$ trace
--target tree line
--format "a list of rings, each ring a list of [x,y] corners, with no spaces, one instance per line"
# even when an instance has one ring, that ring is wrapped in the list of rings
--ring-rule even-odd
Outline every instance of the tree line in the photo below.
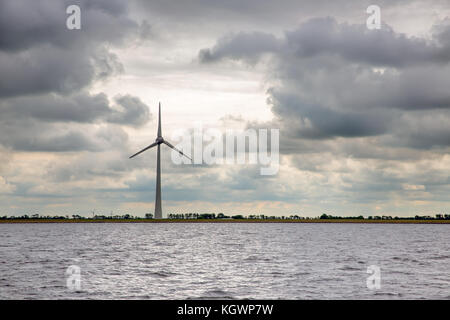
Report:
[[[368,216],[367,218],[361,215],[357,216],[335,216],[324,213],[317,217],[306,217],[298,215],[280,216],[258,214],[260,215],[245,215],[241,214],[231,215],[226,215],[222,213],[168,213],[168,219],[182,219],[186,220],[193,219],[246,219],[250,220],[255,219],[264,220],[268,219],[273,220],[304,220],[327,219],[331,220],[336,219],[376,220],[450,220],[450,214],[436,214],[435,216],[425,215],[416,215],[413,217],[395,217],[383,215],[381,216]],[[57,215],[53,216],[36,214],[16,216],[0,216],[0,220],[16,219],[20,219],[24,220],[29,219],[56,219],[60,220],[69,219],[75,220],[84,219],[92,219],[96,220],[113,219],[117,220],[126,219],[132,219],[136,220],[141,219],[153,219],[153,214],[147,213],[144,217],[140,216],[134,216],[129,214],[117,215],[94,215],[91,217],[87,217],[77,214],[69,216],[70,215]]]

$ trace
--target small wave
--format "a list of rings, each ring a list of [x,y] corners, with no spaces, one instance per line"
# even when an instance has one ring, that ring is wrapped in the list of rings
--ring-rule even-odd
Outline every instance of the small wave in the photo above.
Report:
[[[209,296],[197,296],[195,297],[188,297],[185,299],[190,300],[236,300],[236,298],[232,296],[213,297]]]
[[[419,263],[421,262],[417,260],[412,258],[406,257],[400,257],[394,256],[396,257],[392,257],[392,260],[404,262],[408,262]]]
[[[304,276],[309,275],[312,273],[308,272],[298,272],[293,275],[295,276]]]
[[[443,260],[450,259],[450,256],[448,255],[443,255],[439,256],[434,256],[427,258],[430,260]]]
[[[399,293],[387,292],[375,292],[374,295],[379,296],[396,296],[400,297],[403,295]]]
[[[214,289],[205,292],[199,296],[195,297],[191,297],[187,299],[196,300],[200,300],[219,299],[232,300],[237,299],[229,292],[225,291],[221,289]]]
[[[153,243],[153,245],[158,247],[161,246],[169,247],[171,246],[175,246],[175,244],[174,243],[166,242],[157,241]]]
[[[146,275],[148,275],[157,277],[164,278],[170,277],[175,275],[177,274],[165,271],[158,271],[156,272],[151,272]]]
[[[331,282],[339,280],[339,278],[315,278],[317,279],[312,279],[309,281],[314,282]]]
[[[357,268],[349,266],[343,266],[345,267],[341,267],[340,270],[347,271],[361,271],[361,268]]]
[[[418,261],[412,258],[406,257],[399,257],[396,256],[392,257],[392,261],[393,260],[404,262],[418,262]]]
[[[249,256],[244,259],[243,260],[243,261],[252,262],[256,261],[261,260],[261,258],[257,256],[253,255],[254,256]]]
[[[269,273],[272,275],[284,275],[284,273],[277,271],[273,271]]]

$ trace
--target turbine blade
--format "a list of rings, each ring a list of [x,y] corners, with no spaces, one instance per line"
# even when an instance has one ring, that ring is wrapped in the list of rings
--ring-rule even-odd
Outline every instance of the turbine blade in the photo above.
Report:
[[[135,154],[129,157],[130,159],[149,149],[159,144],[156,142],[153,143],[147,147],[143,149]]]
[[[158,125],[158,137],[162,137],[161,126],[161,104],[159,101],[159,110]]]
[[[186,155],[181,151],[176,148],[171,144],[167,141],[165,139],[163,143],[167,145],[169,147],[176,151],[180,154],[184,156],[190,160],[192,163],[192,159],[188,156]]]

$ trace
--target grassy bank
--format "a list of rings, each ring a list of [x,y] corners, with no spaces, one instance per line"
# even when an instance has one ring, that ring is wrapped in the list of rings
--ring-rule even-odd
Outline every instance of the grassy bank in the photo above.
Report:
[[[0,224],[3,223],[55,223],[354,223],[377,224],[450,224],[450,220],[440,220],[436,219],[428,220],[402,219],[380,220],[358,219],[44,219],[0,219]]]

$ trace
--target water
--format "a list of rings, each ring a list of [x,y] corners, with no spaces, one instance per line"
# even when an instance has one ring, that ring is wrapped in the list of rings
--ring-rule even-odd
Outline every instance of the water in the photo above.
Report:
[[[120,224],[107,223],[99,224],[0,224],[0,299],[229,299],[450,299],[450,225],[296,224],[188,224],[146,224],[132,223]],[[66,270],[71,265],[79,265],[81,272],[81,290],[75,291],[68,290]],[[381,270],[381,289],[369,290],[366,285],[368,265],[378,265]]]

